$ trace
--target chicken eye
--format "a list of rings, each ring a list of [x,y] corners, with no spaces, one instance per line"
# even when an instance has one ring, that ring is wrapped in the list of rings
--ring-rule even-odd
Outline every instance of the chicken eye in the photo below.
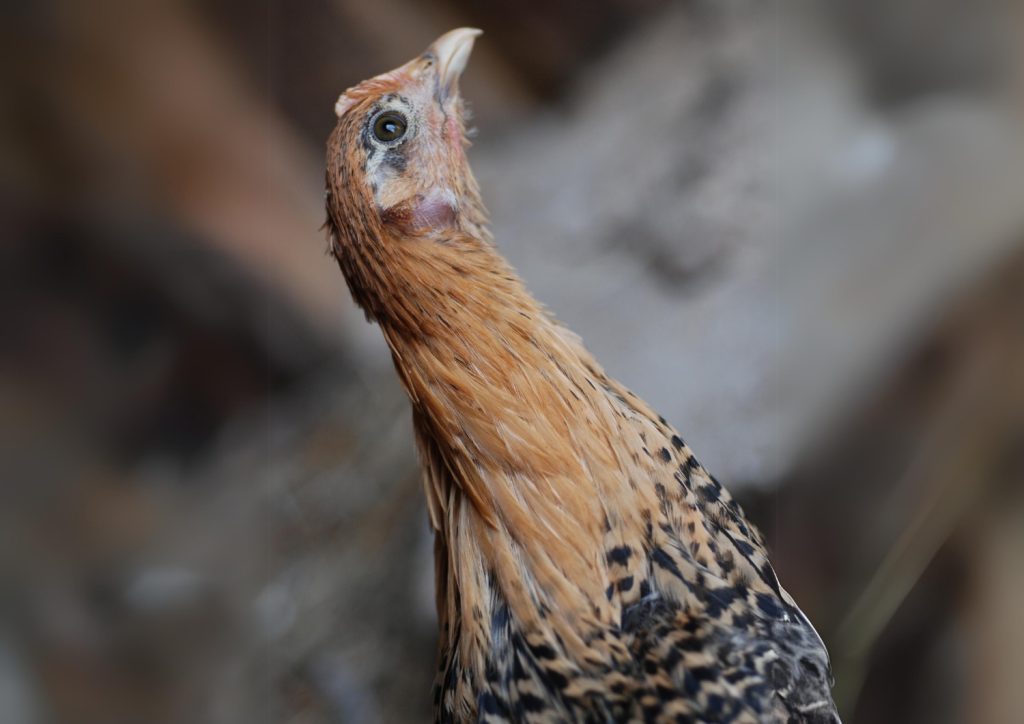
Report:
[[[373,134],[380,142],[393,142],[403,137],[407,129],[407,123],[405,118],[402,114],[395,112],[386,112],[378,116],[373,125]]]

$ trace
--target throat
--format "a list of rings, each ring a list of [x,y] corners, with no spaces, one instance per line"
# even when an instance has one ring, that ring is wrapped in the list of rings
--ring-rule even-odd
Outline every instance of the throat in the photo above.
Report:
[[[485,296],[482,290],[453,289],[449,298],[432,304],[444,312],[429,323],[431,334],[407,335],[382,325],[402,381],[412,401],[431,520],[438,537],[439,611],[449,621],[458,621],[463,641],[481,641],[488,633],[497,606],[505,606],[518,624],[547,640],[582,646],[587,633],[618,624],[622,598],[610,596],[607,551],[629,542],[639,551],[644,524],[634,480],[651,475],[642,453],[646,432],[654,424],[640,402],[609,380],[575,335],[556,323],[523,289],[510,270]]]
[[[489,526],[502,526],[522,539],[544,540],[558,530],[569,536],[565,525],[586,529],[588,539],[600,534],[604,513],[593,488],[594,471],[619,469],[614,448],[606,443],[617,433],[614,416],[608,406],[604,375],[572,334],[558,325],[525,293],[506,294],[461,288],[452,291],[444,304],[433,304],[436,315],[427,326],[429,333],[413,337],[385,331],[398,372],[413,404],[420,434],[431,439],[447,473]]]

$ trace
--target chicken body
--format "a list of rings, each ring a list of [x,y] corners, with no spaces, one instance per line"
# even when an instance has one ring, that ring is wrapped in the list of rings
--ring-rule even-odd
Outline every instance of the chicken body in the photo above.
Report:
[[[763,540],[722,485],[705,471],[678,433],[643,401],[608,377],[575,335],[559,324],[532,296],[493,245],[479,193],[466,159],[462,103],[456,85],[477,31],[461,28],[442,37],[416,60],[346,91],[335,106],[340,120],[328,143],[327,184],[331,247],[356,301],[380,326],[411,402],[435,546],[440,645],[434,696],[436,722],[674,721],[679,722],[838,722],[831,696],[828,656],[812,626],[780,584],[768,560]]]

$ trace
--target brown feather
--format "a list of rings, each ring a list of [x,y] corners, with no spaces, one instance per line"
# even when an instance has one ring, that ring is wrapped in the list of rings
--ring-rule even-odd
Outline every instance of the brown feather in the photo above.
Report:
[[[581,343],[537,302],[493,245],[475,180],[466,160],[460,100],[448,106],[414,108],[419,135],[403,147],[399,168],[369,179],[366,120],[383,99],[415,94],[430,66],[421,59],[349,90],[338,105],[344,110],[328,143],[328,206],[331,247],[356,301],[380,326],[412,405],[430,520],[436,534],[436,567],[441,644],[437,717],[473,721],[490,696],[506,696],[498,708],[544,700],[553,719],[603,711],[616,718],[632,718],[652,692],[677,691],[678,698],[661,701],[662,713],[695,713],[714,705],[716,695],[743,707],[744,687],[722,678],[702,684],[700,695],[685,691],[685,672],[717,665],[724,676],[731,649],[724,642],[746,625],[752,641],[769,638],[773,617],[804,632],[802,616],[773,576],[762,539],[724,489],[705,472],[676,433],[648,405],[607,376]],[[765,685],[764,660],[747,653],[751,687]],[[417,216],[416,206],[428,197],[445,209]],[[699,633],[700,650],[672,647]],[[783,711],[780,698],[771,698],[764,711]],[[652,668],[643,657],[661,656]]]

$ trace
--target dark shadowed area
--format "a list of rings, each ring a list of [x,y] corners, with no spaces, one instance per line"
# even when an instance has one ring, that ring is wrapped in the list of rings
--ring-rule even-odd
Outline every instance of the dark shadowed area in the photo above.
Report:
[[[500,246],[542,301],[579,334],[608,369],[671,420],[768,535],[779,576],[819,628],[833,656],[840,712],[848,724],[1024,721],[1024,32],[1024,2],[661,0],[397,0],[19,1],[3,9],[0,79],[0,339],[0,719],[9,724],[418,722],[428,719],[435,636],[431,548],[407,407],[382,342],[350,300],[323,233],[323,151],[337,96],[348,86],[409,60],[445,30],[465,24],[484,29],[462,84],[479,133],[470,153]]]

